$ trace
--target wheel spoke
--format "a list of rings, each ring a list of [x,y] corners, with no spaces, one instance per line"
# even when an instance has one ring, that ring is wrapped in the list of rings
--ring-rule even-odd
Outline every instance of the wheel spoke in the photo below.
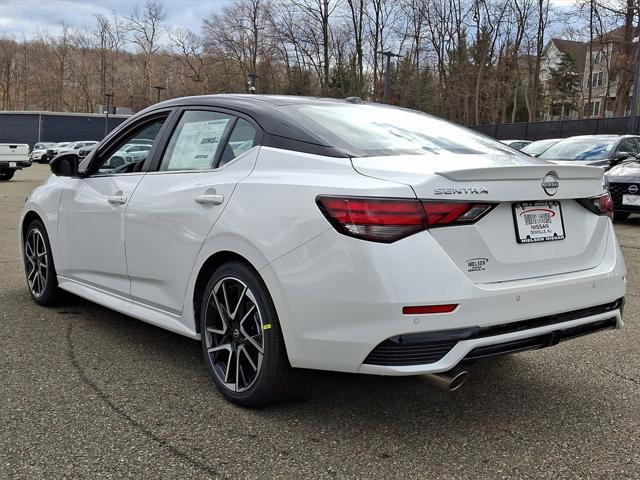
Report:
[[[38,296],[41,292],[42,286],[41,280],[41,276],[39,272],[37,272],[35,277],[34,279],[34,283],[36,287],[35,291],[33,292],[37,294]]]
[[[212,353],[217,351],[226,350],[230,352],[232,352],[232,348],[231,344],[224,344],[214,347],[208,348],[207,351],[208,353]]]
[[[222,324],[223,329],[217,329],[213,327],[207,327],[207,331],[213,333],[223,335],[227,332],[228,326],[227,319],[226,321],[226,316],[222,309],[222,305],[219,302],[214,291],[211,296],[212,296],[214,300],[215,305],[218,312],[218,316]],[[210,300],[209,303],[210,305]]]
[[[240,386],[239,382],[240,368],[240,354],[239,350],[236,350],[235,353],[236,360],[235,371],[235,391],[239,391]]]
[[[225,374],[225,378],[224,382],[227,383],[229,383],[229,373],[233,355],[233,349],[230,349],[230,352],[228,356]]]
[[[30,288],[33,292],[34,290],[34,286],[37,274],[37,272],[35,268],[34,268],[27,278],[29,285]],[[33,275],[33,279],[32,277]]]
[[[231,319],[235,319],[235,317],[242,302],[242,300],[244,296],[247,291],[247,287],[243,285],[243,289],[239,297],[236,305],[232,313],[230,311],[230,317]]]
[[[244,345],[242,345],[239,350],[243,353],[245,357],[248,361],[253,369],[257,372],[258,368],[258,367],[253,360],[246,349]]]
[[[225,308],[228,315],[230,316],[229,312],[230,312],[228,297],[227,291],[226,288],[224,280],[221,284],[221,288],[222,288],[225,305]]]

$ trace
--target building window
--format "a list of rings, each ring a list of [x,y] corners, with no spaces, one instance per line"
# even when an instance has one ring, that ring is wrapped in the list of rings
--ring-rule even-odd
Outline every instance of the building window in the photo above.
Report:
[[[603,71],[599,71],[597,72],[593,72],[591,76],[591,86],[594,87],[599,87],[603,86],[604,73]]]
[[[595,117],[599,116],[600,112],[600,101],[594,101],[596,102],[586,103],[584,107],[584,116],[587,117]]]
[[[603,51],[598,51],[593,53],[593,60],[594,64],[599,64],[606,63],[606,60],[605,55]]]

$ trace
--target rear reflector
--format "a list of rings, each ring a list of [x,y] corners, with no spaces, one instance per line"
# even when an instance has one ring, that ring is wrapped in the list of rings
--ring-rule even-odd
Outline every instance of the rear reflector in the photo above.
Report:
[[[325,216],[338,231],[346,235],[367,240],[389,243],[426,229],[457,224],[468,224],[477,221],[489,212],[497,204],[485,203],[420,201],[416,199],[397,199],[366,197],[352,197],[318,196],[316,202]]]
[[[406,306],[402,308],[402,313],[406,315],[435,314],[440,313],[449,313],[453,311],[457,308],[458,304],[444,304],[442,305],[437,305],[415,306]]]

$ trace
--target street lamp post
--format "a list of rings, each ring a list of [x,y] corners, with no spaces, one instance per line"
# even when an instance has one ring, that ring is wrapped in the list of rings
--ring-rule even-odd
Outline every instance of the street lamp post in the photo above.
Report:
[[[389,83],[390,61],[391,57],[399,58],[401,56],[388,51],[380,51],[376,53],[378,53],[385,57],[386,57],[384,84],[383,103],[387,104],[389,95]]]
[[[258,77],[258,75],[252,72],[246,74],[247,88],[247,92],[253,94],[257,93],[256,92],[256,81]]]
[[[160,95],[162,90],[167,90],[167,87],[165,86],[159,85],[151,87],[157,90],[157,102],[161,101],[160,100]]]
[[[106,137],[108,132],[108,123],[109,115],[111,107],[111,100],[114,95],[112,94],[114,93],[105,93],[104,95],[106,98],[107,102],[105,114],[105,126],[104,137]]]

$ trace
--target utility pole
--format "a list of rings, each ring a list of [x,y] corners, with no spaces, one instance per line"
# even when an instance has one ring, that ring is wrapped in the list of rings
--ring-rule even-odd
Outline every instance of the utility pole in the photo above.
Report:
[[[151,87],[157,90],[157,102],[161,101],[160,100],[160,92],[163,90],[167,90],[167,87],[165,86],[160,85]]]
[[[380,51],[376,53],[378,53],[385,57],[386,57],[384,84],[383,103],[387,104],[389,96],[389,83],[390,61],[391,57],[399,58],[401,56],[388,51]]]
[[[109,115],[111,107],[111,98],[114,96],[113,93],[105,93],[104,96],[106,97],[107,101],[106,109],[105,122],[105,130],[104,137],[106,137],[108,132],[108,123]]]
[[[638,84],[640,80],[640,36],[636,39],[632,39],[632,41],[635,45],[635,71],[632,89],[632,96],[630,108],[629,131],[627,132],[634,135],[637,131],[637,114],[638,92]]]

